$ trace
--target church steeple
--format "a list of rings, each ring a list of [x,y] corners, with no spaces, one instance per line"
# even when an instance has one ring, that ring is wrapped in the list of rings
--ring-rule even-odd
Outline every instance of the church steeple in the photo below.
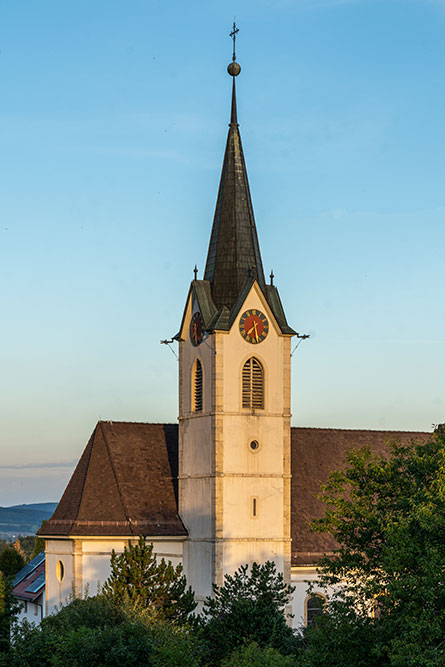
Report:
[[[204,276],[204,279],[210,282],[213,301],[218,308],[225,306],[230,309],[238,298],[248,278],[256,278],[262,290],[265,291],[265,281],[250,192],[237,116],[235,78],[242,70],[237,62],[234,51],[233,60],[228,67],[228,72],[233,78],[231,112],[231,116],[213,224]]]

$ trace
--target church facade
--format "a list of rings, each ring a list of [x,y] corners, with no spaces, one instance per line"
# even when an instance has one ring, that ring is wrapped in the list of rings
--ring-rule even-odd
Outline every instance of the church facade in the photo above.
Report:
[[[181,564],[199,603],[212,592],[212,584],[222,585],[225,576],[245,563],[274,561],[287,580],[296,586],[292,607],[295,627],[308,621],[307,582],[316,578],[316,560],[336,547],[330,537],[312,533],[308,523],[323,512],[316,493],[330,471],[342,467],[345,451],[355,445],[370,444],[377,453],[385,451],[390,440],[428,439],[428,433],[291,428],[291,342],[296,333],[288,323],[273,276],[265,280],[237,116],[235,80],[241,69],[235,61],[227,68],[233,80],[230,123],[204,276],[191,282],[177,339],[179,346],[179,424],[164,424],[99,421],[52,518],[39,533],[46,538],[46,609],[49,614],[73,594],[94,593],[109,575],[111,549],[122,552],[128,541],[143,535],[153,543],[157,556]]]

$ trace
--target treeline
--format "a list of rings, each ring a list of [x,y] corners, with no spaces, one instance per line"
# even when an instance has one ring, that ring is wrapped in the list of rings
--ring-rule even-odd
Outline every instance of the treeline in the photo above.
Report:
[[[39,553],[45,548],[45,540],[33,535],[26,536],[20,536],[12,540],[4,539],[0,539],[0,571],[9,574],[15,574]],[[7,571],[5,572],[5,566]]]

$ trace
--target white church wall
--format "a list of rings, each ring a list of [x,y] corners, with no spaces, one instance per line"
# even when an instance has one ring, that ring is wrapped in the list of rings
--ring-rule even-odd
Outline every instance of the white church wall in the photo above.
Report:
[[[213,339],[209,338],[196,348],[191,344],[189,327],[192,313],[198,311],[198,305],[189,299],[186,309],[183,336],[185,340],[180,342],[179,398],[179,512],[182,520],[189,533],[189,538],[184,553],[184,569],[186,577],[196,594],[197,599],[201,600],[211,593],[211,584],[213,576],[214,548],[213,542],[214,522],[214,500],[213,483],[211,479],[214,469],[214,457],[213,440],[214,418],[212,414],[214,407],[213,376],[214,358]],[[192,395],[193,371],[197,358],[201,362],[203,373],[203,410],[197,413],[192,410]]]
[[[277,517],[283,517],[283,483],[281,478],[230,477],[225,480],[223,501],[224,521],[224,533],[227,538],[249,538],[254,541],[258,538],[269,538],[282,539],[283,526],[281,521],[277,521]],[[256,498],[256,516],[253,516],[253,498]]]
[[[72,540],[47,540],[45,551],[45,572],[46,614],[54,613],[60,606],[68,601],[73,590],[74,580],[74,568],[73,545]]]
[[[318,577],[316,567],[292,567],[291,572],[291,583],[295,588],[292,600],[292,612],[293,616],[292,623],[292,627],[297,629],[305,626],[307,621],[306,614],[306,602],[309,596],[308,592],[308,588],[311,583],[315,583],[312,593],[320,595],[325,598],[327,591],[328,598],[333,591],[332,587],[326,591],[316,584]]]
[[[233,575],[236,570],[242,565],[248,564],[250,568],[253,562],[262,563],[269,561],[274,561],[278,571],[283,571],[285,562],[285,555],[283,552],[283,545],[281,540],[271,541],[250,539],[247,543],[240,541],[226,541],[224,544],[224,575],[228,574]]]
[[[82,537],[74,539],[47,540],[46,547],[46,603],[47,615],[56,612],[62,604],[67,604],[74,593],[78,596],[95,595],[108,578],[111,571],[110,559],[112,550],[119,554],[123,552],[128,543],[128,539],[119,538],[99,539],[88,537]],[[167,538],[147,537],[147,541],[154,544],[154,552],[159,560],[163,558],[175,567],[183,561],[183,538]],[[63,565],[63,577],[60,578],[61,569],[59,563]],[[131,538],[135,543],[139,538]]]
[[[202,603],[206,597],[211,595],[212,591],[211,584],[213,577],[213,563],[214,549],[213,542],[204,540],[195,542],[191,541],[186,541],[184,545],[184,573],[195,594],[195,599],[198,603],[197,612],[200,612],[202,608]]]

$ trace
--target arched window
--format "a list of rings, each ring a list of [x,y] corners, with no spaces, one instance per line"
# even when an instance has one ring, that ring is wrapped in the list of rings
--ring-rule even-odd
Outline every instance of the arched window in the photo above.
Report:
[[[324,605],[326,601],[324,597],[320,595],[315,594],[310,596],[306,599],[306,626],[316,622],[318,616],[322,615]]]
[[[198,358],[195,364],[193,376],[193,384],[192,388],[193,398],[193,411],[198,412],[202,411],[203,407],[203,374],[201,362]]]
[[[246,361],[243,367],[242,374],[242,407],[252,409],[264,409],[264,373],[262,365],[256,358],[252,357]]]

